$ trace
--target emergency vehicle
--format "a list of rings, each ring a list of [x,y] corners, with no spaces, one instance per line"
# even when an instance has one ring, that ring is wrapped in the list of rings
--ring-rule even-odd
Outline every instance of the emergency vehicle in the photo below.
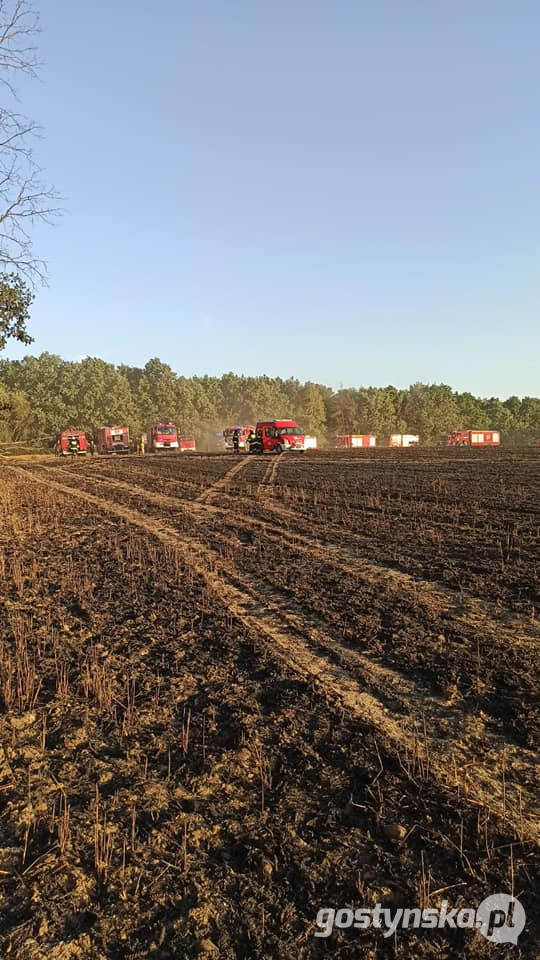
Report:
[[[58,435],[55,446],[55,451],[59,456],[78,455],[85,455],[88,449],[87,442],[87,438],[85,432],[74,428],[69,428]]]
[[[489,446],[500,445],[500,432],[495,430],[457,430],[447,435],[447,445],[456,446]]]
[[[196,448],[195,439],[192,437],[181,437],[179,440],[179,448],[180,452],[195,452]]]
[[[336,438],[336,448],[344,448],[348,449],[352,448],[371,447],[376,447],[376,437],[373,435],[338,435]]]
[[[393,447],[409,447],[418,445],[419,441],[419,435],[399,434],[392,434],[388,439],[388,446]]]
[[[97,450],[99,454],[110,454],[129,453],[130,447],[129,427],[108,426],[100,427],[97,432]]]
[[[237,426],[229,427],[223,430],[223,437],[225,449],[227,451],[231,451],[234,449],[233,440],[233,435],[236,429],[239,431],[239,448],[244,450],[247,446],[247,439],[250,433],[251,433],[255,430],[254,426],[239,425]]]
[[[178,434],[176,425],[171,422],[158,422],[149,428],[147,434],[147,450],[150,452],[155,452],[159,450],[168,449],[179,450]]]
[[[305,451],[305,435],[295,420],[269,420],[257,423],[256,432],[261,441],[263,452],[274,452],[278,454],[289,451]]]

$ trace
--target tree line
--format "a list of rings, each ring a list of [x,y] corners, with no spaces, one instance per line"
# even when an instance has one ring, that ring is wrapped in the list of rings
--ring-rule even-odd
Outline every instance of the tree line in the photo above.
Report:
[[[73,425],[92,433],[102,424],[128,425],[133,435],[143,432],[150,423],[163,419],[175,421],[181,436],[195,435],[200,449],[216,447],[218,432],[233,424],[253,424],[267,418],[295,418],[309,434],[317,436],[319,444],[332,443],[337,433],[373,433],[382,438],[392,433],[418,433],[423,444],[436,444],[452,429],[499,428],[505,443],[526,443],[540,436],[540,398],[480,398],[468,393],[457,393],[449,385],[415,383],[408,388],[384,387],[363,387],[334,390],[323,384],[264,376],[251,377],[228,373],[221,376],[178,376],[170,366],[156,358],[149,360],[143,368],[108,363],[102,359],[89,357],[79,362],[65,361],[60,356],[44,353],[19,360],[0,359],[0,442],[42,441],[44,447],[61,430]]]

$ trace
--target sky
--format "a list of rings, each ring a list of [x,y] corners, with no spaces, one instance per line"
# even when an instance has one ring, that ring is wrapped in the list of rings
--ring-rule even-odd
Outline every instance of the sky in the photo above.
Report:
[[[37,0],[42,20],[40,80],[20,85],[21,109],[44,127],[35,151],[46,176],[63,196],[64,213],[54,226],[35,229],[35,252],[48,261],[49,286],[37,290],[31,318],[32,349],[9,345],[4,357],[49,351],[74,360],[88,355],[139,366],[157,355],[180,374],[261,373],[344,386],[445,382],[483,396],[538,395],[540,341],[540,124],[540,5],[534,0],[376,1],[347,0],[160,0],[94,0],[91,4],[62,0]]]

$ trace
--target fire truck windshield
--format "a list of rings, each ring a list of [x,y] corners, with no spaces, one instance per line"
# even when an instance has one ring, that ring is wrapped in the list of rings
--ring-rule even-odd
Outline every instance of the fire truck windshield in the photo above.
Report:
[[[277,428],[277,432],[278,436],[296,436],[303,435],[300,427],[296,426],[291,426],[287,427]]]
[[[171,426],[157,425],[156,429],[156,433],[163,435],[176,435],[176,428]]]

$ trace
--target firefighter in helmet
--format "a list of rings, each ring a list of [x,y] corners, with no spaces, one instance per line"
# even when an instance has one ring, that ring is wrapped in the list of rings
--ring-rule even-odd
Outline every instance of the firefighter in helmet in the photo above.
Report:
[[[252,454],[262,453],[262,444],[261,439],[253,429],[248,436],[248,443],[249,453]]]
[[[235,454],[239,454],[240,450],[239,443],[240,445],[240,432],[238,428],[235,428],[232,436],[233,450]]]

